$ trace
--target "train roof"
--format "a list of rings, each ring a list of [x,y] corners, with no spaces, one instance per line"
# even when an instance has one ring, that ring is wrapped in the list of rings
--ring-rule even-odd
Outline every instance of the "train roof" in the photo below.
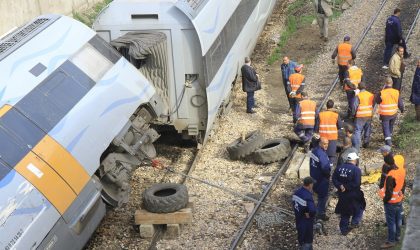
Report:
[[[175,22],[181,25],[188,26],[189,21],[193,25],[198,35],[200,42],[202,55],[205,55],[215,41],[233,13],[241,1],[239,0],[231,0],[227,1],[223,0],[212,1],[206,0],[158,0],[153,1],[149,0],[114,0],[98,17],[94,25],[94,29],[100,31],[102,27],[106,26],[114,28],[118,25],[127,25],[128,28],[133,22],[133,17],[143,17],[143,23],[151,24],[160,23],[165,23],[169,26]],[[174,11],[175,8],[181,11],[184,15]],[[136,28],[141,30],[141,27]],[[115,36],[110,39],[115,39]]]
[[[75,20],[65,16],[57,15],[44,15],[36,18],[27,24],[5,36],[0,41],[0,107],[6,104],[13,105],[16,103],[47,77],[65,61],[69,59],[91,39],[96,33],[83,24]]]

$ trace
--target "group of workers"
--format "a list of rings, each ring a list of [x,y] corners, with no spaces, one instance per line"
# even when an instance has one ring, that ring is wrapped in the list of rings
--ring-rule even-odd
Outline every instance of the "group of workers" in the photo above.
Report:
[[[281,67],[284,85],[293,115],[294,131],[300,139],[307,152],[312,144],[310,155],[310,176],[303,179],[303,186],[293,193],[292,202],[296,219],[296,226],[298,233],[298,239],[301,249],[312,249],[313,233],[313,227],[316,220],[328,221],[329,217],[325,213],[330,190],[330,180],[337,191],[338,201],[334,212],[340,215],[339,227],[342,235],[346,235],[360,225],[366,206],[364,194],[361,188],[361,170],[359,166],[359,155],[360,147],[365,148],[369,147],[372,117],[377,103],[384,136],[384,145],[378,150],[383,154],[384,162],[378,193],[384,204],[385,217],[388,229],[388,237],[385,243],[381,245],[382,249],[393,247],[400,239],[401,227],[403,216],[402,202],[404,198],[405,177],[404,156],[392,154],[392,143],[393,127],[399,110],[404,113],[404,106],[400,95],[402,78],[405,66],[403,59],[410,56],[406,51],[406,46],[401,34],[401,25],[398,18],[401,11],[395,8],[394,15],[388,18],[386,26],[386,43],[384,57],[384,69],[389,70],[389,76],[384,81],[385,85],[383,89],[375,95],[367,90],[362,70],[355,65],[356,54],[348,36],[344,36],[344,41],[338,45],[332,55],[333,63],[337,57],[339,80],[346,94],[348,107],[347,114],[348,124],[344,125],[339,116],[338,112],[334,107],[334,100],[328,100],[326,104],[326,110],[318,113],[315,101],[311,100],[305,90],[305,77],[302,73],[303,66],[291,61],[288,57],[284,57]],[[411,100],[416,106],[416,112],[419,107],[420,87],[420,61],[419,59],[413,83]],[[337,144],[340,129],[345,129],[342,150],[337,160]],[[390,44],[397,45],[395,53],[392,57],[389,53]],[[391,31],[397,33],[390,43]],[[317,203],[314,202],[313,193],[317,195]]]

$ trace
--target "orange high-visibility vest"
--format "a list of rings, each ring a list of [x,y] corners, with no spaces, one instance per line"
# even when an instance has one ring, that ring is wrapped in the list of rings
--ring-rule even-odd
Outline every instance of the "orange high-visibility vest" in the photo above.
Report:
[[[303,100],[299,102],[301,112],[300,113],[300,117],[298,121],[298,123],[303,125],[310,126],[314,126],[315,124],[315,116],[316,106],[316,102],[311,100]]]
[[[363,91],[358,94],[357,98],[359,98],[359,104],[357,108],[356,115],[357,118],[368,117],[372,117],[373,115],[373,109],[374,95],[371,93],[367,91]]]
[[[355,85],[356,87],[356,89],[361,81],[363,73],[361,69],[356,67],[350,67],[348,70],[349,75],[349,79],[351,83]],[[352,89],[347,86],[348,85],[344,85],[344,90],[350,90]]]
[[[338,45],[338,55],[337,59],[338,65],[346,66],[348,65],[348,61],[352,59],[351,48],[352,50],[352,45],[348,43],[342,43]]]
[[[387,177],[390,176],[394,178],[396,183],[395,188],[394,186],[393,192],[391,198],[388,202],[389,203],[397,203],[401,202],[404,196],[402,192],[402,188],[404,184],[405,178],[405,170],[403,171],[399,168],[401,167],[397,165],[398,169],[394,169],[390,171],[388,173],[384,183],[384,187],[379,190],[379,195],[382,199],[385,197]],[[401,163],[400,161],[399,164]]]
[[[299,73],[293,73],[289,78],[289,83],[290,81],[292,91],[296,92],[299,88],[304,80],[305,76]],[[301,94],[297,94],[296,96],[292,97],[293,98],[301,98]],[[290,94],[289,97],[291,97]]]
[[[379,114],[382,115],[387,116],[391,116],[396,114],[398,110],[398,106],[399,92],[398,90],[391,88],[386,88],[381,91],[381,99],[382,101],[379,106]]]
[[[335,112],[326,110],[328,111],[319,112],[319,123],[320,121],[319,129],[319,133],[320,137],[323,137],[329,140],[337,140],[338,138],[338,127],[337,129],[338,114]]]
[[[404,165],[405,161],[403,156],[401,155],[395,155],[394,158],[395,164],[398,168],[397,170],[404,178],[405,181],[406,171]]]

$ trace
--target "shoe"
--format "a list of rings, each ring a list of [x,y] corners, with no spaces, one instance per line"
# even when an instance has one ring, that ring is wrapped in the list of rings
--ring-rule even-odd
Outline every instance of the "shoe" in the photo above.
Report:
[[[349,227],[349,228],[354,229],[358,228],[359,226],[359,224],[351,224]]]
[[[260,106],[258,105],[254,105],[254,108],[260,108]]]
[[[307,153],[310,151],[309,146],[309,144],[307,143],[302,147],[304,148],[304,152]]]
[[[381,68],[384,69],[388,69],[390,68],[386,65],[385,65]]]
[[[363,143],[362,147],[364,148],[368,148],[369,146],[369,142],[365,142],[367,143]]]
[[[352,228],[350,228],[346,231],[340,233],[344,236],[346,236],[351,232]]]
[[[328,38],[327,37],[323,37],[322,39],[324,42],[328,42]]]
[[[252,110],[248,111],[245,112],[251,114],[253,114],[257,112],[253,110]]]
[[[410,58],[411,57],[411,53],[407,53],[402,57],[405,59]]]
[[[386,242],[380,246],[381,249],[385,249],[390,248],[395,246],[396,244],[392,242]]]

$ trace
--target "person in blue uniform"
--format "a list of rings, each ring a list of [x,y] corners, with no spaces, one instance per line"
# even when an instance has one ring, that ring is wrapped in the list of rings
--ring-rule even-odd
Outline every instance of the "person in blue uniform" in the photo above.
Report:
[[[318,146],[313,149],[310,155],[310,175],[315,181],[314,188],[313,188],[318,197],[317,208],[317,218],[327,221],[329,218],[326,214],[326,204],[328,199],[329,181],[330,176],[331,172],[331,163],[328,157],[327,151],[329,142],[328,139],[321,137]]]
[[[298,234],[298,240],[301,250],[312,250],[313,235],[313,231],[314,219],[316,214],[316,210],[313,198],[312,192],[314,180],[310,177],[306,177],[303,181],[303,186],[296,190],[292,198],[292,205],[294,210],[296,223],[296,227]]]
[[[347,162],[337,167],[333,174],[332,179],[334,185],[338,190],[338,202],[334,212],[341,215],[340,224],[340,230],[342,235],[346,235],[354,228],[358,227],[361,221],[366,204],[363,193],[360,188],[361,184],[361,170],[356,165],[357,159],[360,159],[356,153],[350,153],[347,158]],[[349,227],[350,218],[351,216],[351,224]]]

